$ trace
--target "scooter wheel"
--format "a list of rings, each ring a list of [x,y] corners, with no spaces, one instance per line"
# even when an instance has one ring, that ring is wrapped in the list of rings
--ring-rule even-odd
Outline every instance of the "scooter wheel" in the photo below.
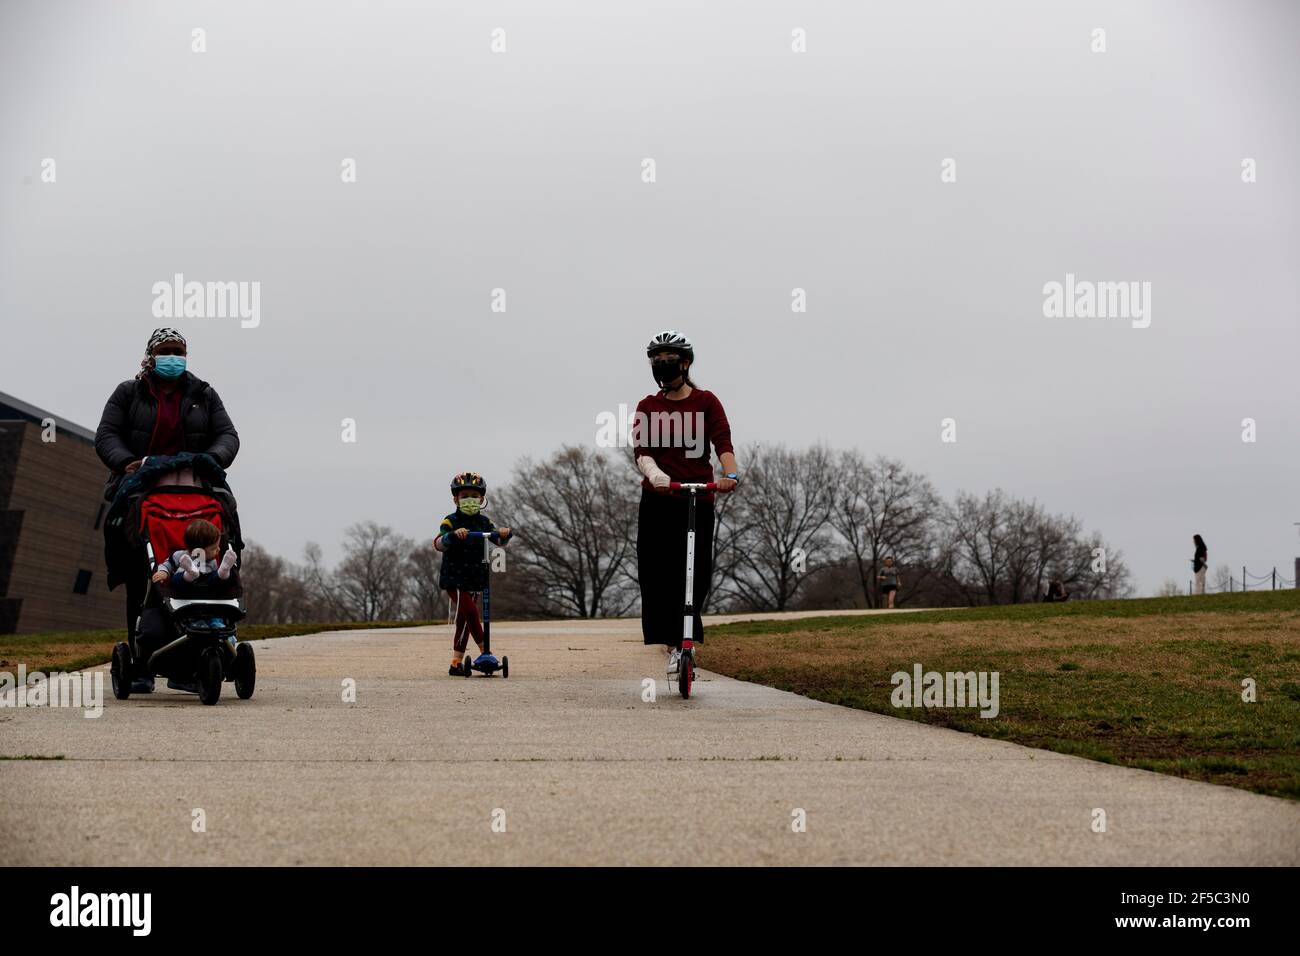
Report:
[[[680,660],[678,682],[680,694],[683,699],[688,699],[692,690],[694,679],[694,656],[683,652]]]
[[[125,700],[130,697],[132,686],[132,669],[131,654],[129,646],[126,642],[118,642],[114,647],[112,654],[110,673],[112,689],[115,698],[119,700]]]
[[[471,677],[473,673],[472,662],[468,654],[463,658],[462,665],[462,673],[464,677]]]
[[[200,660],[198,673],[199,695],[201,702],[205,705],[215,705],[219,699],[224,676],[220,651],[215,648],[209,648],[202,653]]]
[[[509,674],[508,669],[508,657],[503,656],[501,660],[501,671],[503,678],[508,678]]]

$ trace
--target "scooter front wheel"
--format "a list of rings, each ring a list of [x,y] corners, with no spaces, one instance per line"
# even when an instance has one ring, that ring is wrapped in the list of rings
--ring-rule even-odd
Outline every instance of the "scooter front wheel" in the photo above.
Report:
[[[692,654],[684,652],[681,656],[679,666],[678,682],[680,694],[683,699],[688,699],[692,690],[694,679],[694,659]]]
[[[508,670],[508,656],[503,656],[501,660],[501,671],[503,678],[508,678],[509,675]]]

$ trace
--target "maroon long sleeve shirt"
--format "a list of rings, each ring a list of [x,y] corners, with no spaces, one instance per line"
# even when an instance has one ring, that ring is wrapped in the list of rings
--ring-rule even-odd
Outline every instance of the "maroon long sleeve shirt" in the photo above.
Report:
[[[632,425],[635,457],[649,455],[673,481],[693,483],[715,480],[709,452],[709,444],[718,456],[733,450],[729,423],[721,403],[712,392],[696,388],[685,398],[676,402],[657,394],[647,396],[639,402]],[[642,488],[652,488],[649,479],[643,478]]]

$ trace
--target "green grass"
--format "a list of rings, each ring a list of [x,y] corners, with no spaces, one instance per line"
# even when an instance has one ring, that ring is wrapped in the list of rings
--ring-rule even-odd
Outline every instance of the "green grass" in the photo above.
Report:
[[[1000,607],[731,624],[709,628],[700,663],[709,669],[830,702],[1106,762],[1300,799],[1300,591]],[[895,708],[890,701],[895,671],[910,672],[915,662],[928,671],[997,671],[1000,675],[1000,714],[984,720],[975,709]],[[1241,700],[1243,678],[1255,680],[1258,698],[1253,704]]]
[[[0,670],[15,672],[21,662],[29,671],[69,671],[104,663],[110,660],[113,645],[124,637],[124,628],[96,630],[18,634],[0,634]],[[342,622],[299,624],[258,624],[240,625],[238,633],[241,640],[260,640],[340,630],[425,626],[445,623],[445,621],[385,621],[381,622]]]
[[[1049,619],[1083,617],[1119,617],[1126,618],[1205,613],[1257,613],[1263,611],[1300,611],[1300,589],[1177,597],[1025,604],[927,610],[906,613],[906,622],[919,624],[952,621],[957,614],[964,621],[1004,621],[1031,622]],[[891,625],[903,618],[886,614],[864,614],[776,621],[751,621],[710,627],[709,635],[762,634],[831,630]]]

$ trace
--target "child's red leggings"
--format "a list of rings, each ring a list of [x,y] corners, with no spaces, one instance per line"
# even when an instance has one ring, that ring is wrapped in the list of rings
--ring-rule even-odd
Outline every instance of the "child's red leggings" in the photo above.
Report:
[[[483,634],[478,602],[479,594],[475,592],[456,589],[447,589],[450,612],[454,621],[454,649],[456,653],[464,653],[470,637],[474,638],[476,644],[481,648],[483,644]]]

